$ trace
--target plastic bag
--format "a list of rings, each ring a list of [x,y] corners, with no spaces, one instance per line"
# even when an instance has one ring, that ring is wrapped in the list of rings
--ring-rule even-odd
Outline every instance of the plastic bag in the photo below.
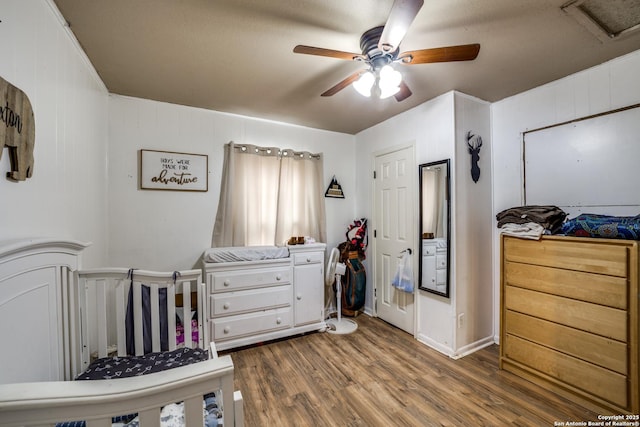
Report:
[[[408,250],[404,252],[404,253],[400,261],[399,261],[396,274],[392,282],[392,286],[402,291],[410,293],[414,293],[414,285],[412,265],[412,257],[411,252]]]

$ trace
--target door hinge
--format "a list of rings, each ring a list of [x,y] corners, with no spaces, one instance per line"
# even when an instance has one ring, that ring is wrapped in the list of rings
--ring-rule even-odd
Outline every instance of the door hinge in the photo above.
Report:
[[[376,171],[373,171],[373,179],[376,179]]]
[[[373,229],[375,230],[373,230],[374,236],[375,239],[377,236],[377,230]]]

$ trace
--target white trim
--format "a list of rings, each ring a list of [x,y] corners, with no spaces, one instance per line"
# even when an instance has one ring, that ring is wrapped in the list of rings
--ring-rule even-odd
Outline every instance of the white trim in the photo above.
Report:
[[[450,356],[453,359],[459,359],[463,357],[468,355],[488,346],[493,345],[495,341],[493,336],[488,336],[459,348]]]
[[[420,343],[424,344],[433,349],[449,357],[453,357],[454,353],[453,349],[451,347],[443,345],[442,343],[438,342],[427,336],[422,334],[417,334],[416,338]]]

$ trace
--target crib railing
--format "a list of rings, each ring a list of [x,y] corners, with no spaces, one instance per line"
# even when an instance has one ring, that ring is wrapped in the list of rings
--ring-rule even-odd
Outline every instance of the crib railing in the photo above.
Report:
[[[224,398],[223,418],[224,426],[241,426],[243,422],[242,401],[233,400],[234,367],[229,355],[217,358],[149,375],[111,380],[26,383],[0,385],[0,424],[4,426],[53,426],[55,422],[85,420],[88,427],[111,426],[111,417],[126,414],[138,414],[141,426],[160,427],[160,409],[167,404],[184,401],[185,426],[203,426],[203,395],[213,392]]]
[[[135,345],[134,355],[141,355],[145,353],[144,348],[145,336],[151,343],[151,351],[172,350],[177,347],[176,316],[177,307],[176,296],[180,295],[183,314],[183,330],[184,346],[206,348],[208,344],[207,329],[204,324],[206,305],[204,287],[200,270],[186,270],[174,272],[155,272],[122,268],[83,270],[77,272],[77,290],[70,300],[77,300],[77,309],[71,327],[76,339],[71,339],[71,343],[77,343],[71,350],[72,356],[72,377],[86,369],[93,359],[112,355],[127,356],[127,314],[128,306],[131,319],[129,327],[133,326],[132,334]],[[167,348],[161,348],[162,325],[166,325]],[[192,308],[197,312],[197,322],[191,323]],[[196,306],[192,307],[192,294],[196,294]],[[192,338],[196,333],[197,341]],[[147,322],[147,329],[142,325]]]

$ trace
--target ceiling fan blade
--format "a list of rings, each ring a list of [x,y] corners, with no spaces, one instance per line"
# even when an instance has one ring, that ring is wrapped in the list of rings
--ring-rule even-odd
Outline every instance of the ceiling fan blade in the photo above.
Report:
[[[424,2],[423,0],[395,0],[390,13],[379,40],[378,45],[379,49],[385,52],[391,52],[397,49]]]
[[[328,57],[347,60],[354,60],[364,58],[362,54],[352,53],[341,51],[334,50],[302,45],[298,45],[294,47],[293,52],[296,53]]]
[[[462,61],[474,60],[478,55],[480,48],[480,44],[468,44],[466,45],[462,45],[427,49],[403,52],[398,57],[401,62],[409,65],[439,62]]]
[[[324,97],[331,96],[348,86],[359,78],[363,71],[361,70],[352,74],[320,95]]]
[[[413,94],[404,81],[403,80],[400,84],[400,91],[394,95],[394,96],[399,103]]]

